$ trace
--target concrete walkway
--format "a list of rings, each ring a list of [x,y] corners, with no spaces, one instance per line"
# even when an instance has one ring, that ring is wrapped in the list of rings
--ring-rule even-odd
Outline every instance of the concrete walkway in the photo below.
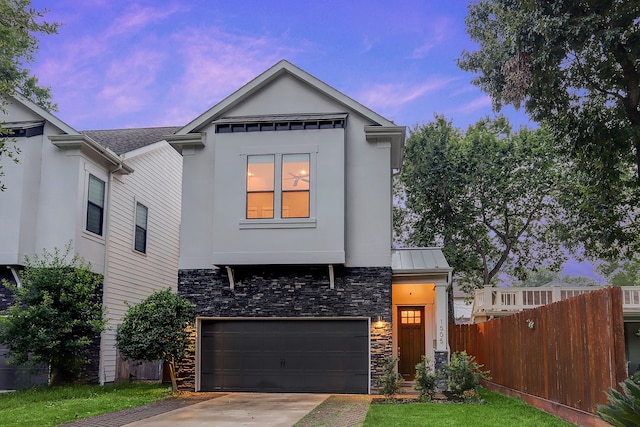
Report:
[[[325,394],[265,393],[232,393],[226,395],[178,409],[128,424],[125,427],[173,427],[177,425],[188,427],[210,426],[217,427],[255,426],[266,427],[290,427],[330,396]]]

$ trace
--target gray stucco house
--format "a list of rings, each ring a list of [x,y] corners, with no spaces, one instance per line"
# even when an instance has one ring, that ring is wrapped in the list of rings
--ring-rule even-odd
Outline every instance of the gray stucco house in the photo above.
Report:
[[[398,356],[400,372],[411,381],[414,367],[423,353],[440,363],[448,358],[446,290],[452,271],[438,248],[392,250],[392,174],[401,167],[406,130],[286,61],[279,62],[170,136],[167,141],[183,155],[182,217],[178,285],[179,293],[196,303],[195,355],[183,368],[183,388],[195,390],[325,392],[370,393],[386,356]]]

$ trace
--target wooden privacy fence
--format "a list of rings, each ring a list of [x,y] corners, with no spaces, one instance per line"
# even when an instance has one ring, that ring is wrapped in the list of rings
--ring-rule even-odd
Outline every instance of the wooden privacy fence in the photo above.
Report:
[[[611,387],[618,388],[618,384],[627,377],[622,306],[622,293],[620,287],[611,287],[480,324],[462,325],[450,325],[449,332],[451,352],[464,351],[476,357],[477,362],[484,365],[484,370],[490,370],[491,382],[510,389],[587,412],[595,413],[596,405],[607,401],[605,392]]]

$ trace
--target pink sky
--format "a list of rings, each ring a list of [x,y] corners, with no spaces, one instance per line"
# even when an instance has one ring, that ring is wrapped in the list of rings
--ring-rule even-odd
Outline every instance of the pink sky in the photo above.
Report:
[[[50,86],[59,109],[57,116],[78,130],[184,125],[281,59],[286,59],[342,92],[398,124],[410,127],[433,120],[434,114],[443,114],[462,129],[488,115],[492,116],[491,100],[470,82],[474,76],[457,68],[456,60],[464,49],[471,50],[475,48],[465,31],[466,0],[345,1],[341,0],[308,1],[296,0],[150,0],[146,1],[104,0],[59,0],[55,2],[35,0],[32,5],[37,9],[48,8],[47,20],[61,22],[59,34],[42,37],[39,51],[31,68],[43,85]],[[507,107],[504,111],[514,127],[531,124],[524,113]],[[593,275],[590,265],[570,261],[564,273]]]
[[[59,34],[42,37],[40,50],[32,69],[44,85],[52,87],[55,102],[59,105],[58,116],[77,129],[136,127],[185,124],[281,59],[286,59],[398,124],[410,126],[430,121],[435,113],[442,114],[463,128],[492,113],[490,99],[470,83],[472,75],[458,69],[455,62],[463,50],[474,48],[465,31],[466,1],[454,0],[448,2],[411,0],[393,3],[386,1],[279,1],[249,0],[227,1],[183,1],[61,0],[54,2],[37,0],[32,3],[37,9],[48,8],[47,20],[61,22]],[[505,111],[517,126],[528,122],[525,115],[509,109]]]

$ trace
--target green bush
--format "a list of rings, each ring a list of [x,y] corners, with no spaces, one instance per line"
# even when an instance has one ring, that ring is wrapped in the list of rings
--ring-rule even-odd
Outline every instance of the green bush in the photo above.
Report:
[[[609,402],[605,405],[597,405],[597,411],[598,416],[610,424],[617,427],[623,427],[640,426],[640,386],[633,378],[629,378],[620,384],[623,390],[623,393],[613,389],[607,394]]]
[[[446,381],[450,391],[454,397],[468,401],[475,401],[479,399],[477,390],[480,386],[480,379],[490,379],[487,371],[481,371],[482,365],[478,364],[473,356],[469,356],[464,351],[451,354],[451,360],[445,370],[447,377]]]
[[[435,394],[437,380],[438,376],[433,370],[431,366],[430,359],[423,355],[422,357],[422,361],[416,365],[415,383],[414,388],[419,391],[421,400],[426,401],[431,401]]]
[[[52,253],[46,250],[31,257],[25,257],[24,268],[21,273],[21,287],[3,280],[3,285],[13,293],[14,303],[6,313],[7,318],[0,323],[0,342],[8,348],[9,363],[33,368],[43,365],[50,367],[49,386],[75,382],[79,379],[84,368],[89,363],[91,346],[96,343],[105,327],[105,322],[101,290],[102,276],[92,272],[92,265],[73,253],[70,241],[64,251],[55,247]]]
[[[189,327],[195,318],[195,305],[180,295],[172,293],[170,288],[153,293],[140,303],[130,306],[116,334],[116,345],[124,359],[141,360],[150,362],[163,359],[168,364],[174,392],[177,392],[175,365],[176,361],[182,360],[191,342]]]
[[[388,398],[392,398],[400,392],[402,384],[404,381],[402,375],[396,372],[396,366],[398,359],[390,356],[385,358],[383,368],[383,373],[377,380],[377,385],[383,395]]]

